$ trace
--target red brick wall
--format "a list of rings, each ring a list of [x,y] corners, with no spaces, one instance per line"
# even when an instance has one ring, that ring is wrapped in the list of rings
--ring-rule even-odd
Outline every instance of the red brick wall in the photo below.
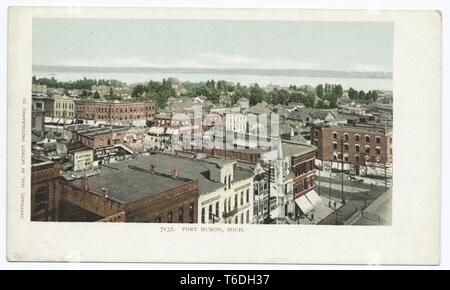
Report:
[[[122,217],[121,213],[123,213],[126,222],[155,222],[157,216],[161,216],[161,222],[167,222],[167,214],[172,211],[174,223],[178,223],[178,210],[183,207],[183,223],[189,223],[189,206],[193,204],[193,222],[197,223],[198,181],[191,181],[167,191],[159,193],[152,194],[148,197],[126,204],[121,203],[104,197],[89,190],[82,190],[84,189],[69,182],[63,181],[61,185],[61,200],[66,203],[83,209],[110,221],[110,217],[118,215]]]
[[[130,103],[97,102],[85,101],[77,101],[75,104],[75,118],[99,121],[123,121],[138,120],[153,119],[155,114],[155,104],[152,102]]]
[[[31,173],[31,221],[56,221],[58,216],[60,195],[59,176],[59,167],[55,163],[39,166],[33,166]]]
[[[294,174],[294,185],[293,183],[294,191],[294,199],[302,195],[315,188],[315,151],[298,157],[292,157],[291,161],[292,171]]]
[[[326,161],[334,161],[334,153],[341,154],[341,137],[342,139],[344,157],[348,154],[348,160],[344,159],[345,162],[349,162],[354,165],[361,164],[365,164],[365,162],[370,162],[383,164],[390,163],[389,158],[391,145],[389,144],[390,136],[386,136],[386,134],[382,132],[377,132],[356,128],[334,127],[313,127],[311,130],[311,135],[312,145],[316,145],[318,149],[317,154],[318,159]],[[370,146],[370,152],[366,154],[366,145]],[[335,150],[332,142],[337,142],[337,147]],[[333,133],[337,133],[337,138],[334,138]],[[359,145],[359,152],[357,152],[356,145]],[[356,135],[359,135],[359,141],[356,140]],[[378,146],[380,150],[378,154],[376,149]],[[366,135],[369,137],[369,141],[366,141]],[[348,134],[348,139],[345,138],[345,134]],[[359,163],[357,158],[359,155]],[[379,142],[376,141],[378,137]],[[337,160],[342,160],[338,158]]]
[[[183,208],[183,223],[189,223],[189,205],[193,205],[193,223],[197,223],[198,181],[194,180],[186,183],[182,185],[167,191],[150,195],[149,197],[130,203],[126,205],[126,222],[154,222],[159,215],[162,223],[168,222],[168,213],[172,211],[173,222],[178,224],[178,212],[180,208]]]

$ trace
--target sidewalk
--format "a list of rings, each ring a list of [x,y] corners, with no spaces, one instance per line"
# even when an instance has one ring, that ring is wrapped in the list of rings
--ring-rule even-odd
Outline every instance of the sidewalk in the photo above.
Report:
[[[334,202],[336,202],[336,210],[342,206],[342,203],[336,199],[327,197],[328,196],[321,195],[322,202],[318,205],[315,208],[305,215],[299,218],[294,220],[290,219],[290,222],[294,224],[301,224],[306,225],[310,224],[310,225],[319,223],[328,216],[334,212]],[[312,216],[314,216],[314,220],[312,220]],[[331,204],[331,207],[328,205]]]
[[[355,176],[356,180],[361,180],[363,184],[367,184],[368,185],[372,184],[376,186],[384,186],[386,182],[382,179],[378,179],[360,176]],[[316,169],[316,176],[320,176],[322,178],[329,178],[331,173],[331,178],[335,180],[341,180],[341,173],[339,172],[322,171],[318,169]],[[344,173],[344,181],[351,181],[347,174]]]

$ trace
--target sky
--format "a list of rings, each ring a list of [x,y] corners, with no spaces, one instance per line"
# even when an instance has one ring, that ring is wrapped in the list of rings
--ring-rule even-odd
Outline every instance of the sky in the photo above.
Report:
[[[369,72],[374,71],[392,72],[393,46],[393,24],[376,22],[318,22],[282,21],[180,20],[113,19],[33,19],[33,65],[125,67],[218,68],[291,69],[308,69]]]

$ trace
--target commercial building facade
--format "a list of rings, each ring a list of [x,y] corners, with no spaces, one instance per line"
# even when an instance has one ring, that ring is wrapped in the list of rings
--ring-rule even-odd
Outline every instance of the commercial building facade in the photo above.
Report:
[[[59,179],[59,174],[60,170],[57,164],[54,162],[46,160],[42,160],[32,157],[31,176],[31,221],[57,221],[59,213],[60,188]]]
[[[317,155],[318,165],[328,165],[332,168],[339,168],[340,164],[344,162],[344,170],[354,170],[358,176],[361,170],[365,170],[367,166],[380,167],[392,165],[392,131],[381,128],[355,125],[355,126],[346,125],[344,126],[315,126],[311,128],[312,143],[317,147]]]
[[[198,182],[172,174],[167,174],[160,172],[149,164],[145,167],[132,160],[128,160],[104,167],[99,175],[72,181],[62,181],[61,188],[61,205],[64,210],[60,216],[60,221],[114,221],[114,217],[119,218],[126,222],[173,223],[197,223]]]
[[[155,103],[150,101],[146,102],[125,102],[113,101],[115,102],[98,101],[76,100],[75,103],[75,118],[77,119],[110,122],[122,123],[143,120],[152,120],[155,116]]]

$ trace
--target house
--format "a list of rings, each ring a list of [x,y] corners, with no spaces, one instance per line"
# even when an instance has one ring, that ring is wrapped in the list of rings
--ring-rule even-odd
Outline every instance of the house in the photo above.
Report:
[[[303,127],[308,126],[312,124],[323,123],[331,122],[337,118],[337,110],[319,109],[307,108],[303,108],[299,109],[293,111],[289,114],[287,119],[293,121],[297,122]]]

